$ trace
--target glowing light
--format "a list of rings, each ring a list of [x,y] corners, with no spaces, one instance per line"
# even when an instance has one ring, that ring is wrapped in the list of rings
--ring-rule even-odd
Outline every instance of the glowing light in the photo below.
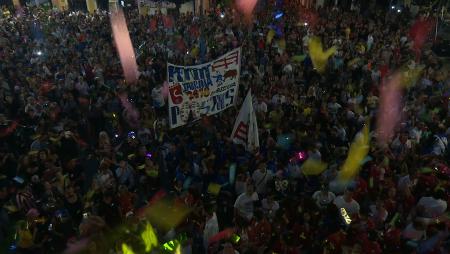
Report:
[[[220,19],[221,17],[223,19],[225,16],[224,12],[223,14],[222,12],[220,15]]]
[[[151,251],[153,247],[157,247],[158,246],[158,242],[157,237],[155,233],[153,228],[150,223],[147,223],[144,231],[142,232],[141,237],[145,245],[145,250],[146,252],[150,252]]]
[[[133,250],[128,245],[124,243],[122,243],[122,253],[125,254],[135,254]]]
[[[349,225],[352,221],[345,208],[341,208],[340,211],[341,209],[341,214],[344,219],[346,224]]]
[[[283,17],[284,13],[282,11],[278,11],[275,15],[275,19],[281,19],[279,18]]]
[[[42,55],[42,51],[38,51],[35,53],[39,56],[41,56]]]

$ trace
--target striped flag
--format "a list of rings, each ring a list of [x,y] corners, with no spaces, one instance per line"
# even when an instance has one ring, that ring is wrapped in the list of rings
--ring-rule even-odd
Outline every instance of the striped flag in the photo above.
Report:
[[[259,146],[259,141],[258,128],[257,124],[256,115],[253,107],[251,91],[249,90],[240,111],[235,123],[231,137],[234,143],[241,144],[245,146],[246,150],[251,151],[255,151]]]

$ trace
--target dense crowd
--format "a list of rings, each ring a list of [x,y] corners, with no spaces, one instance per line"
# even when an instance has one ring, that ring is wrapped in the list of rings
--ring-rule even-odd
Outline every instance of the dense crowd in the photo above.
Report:
[[[128,85],[123,79],[121,67],[112,38],[108,14],[100,11],[92,15],[24,8],[17,16],[0,17],[0,232],[1,252],[30,253],[77,253],[76,246],[82,246],[82,253],[121,253],[120,244],[125,242],[138,253],[144,253],[145,248],[139,238],[146,219],[139,216],[159,196],[190,210],[181,222],[166,231],[155,226],[160,244],[177,238],[184,253],[450,253],[449,223],[446,215],[449,192],[450,79],[448,66],[431,51],[432,41],[427,41],[419,53],[413,50],[410,28],[415,20],[433,19],[422,13],[414,16],[405,9],[400,13],[369,6],[354,6],[350,9],[326,5],[318,9],[302,9],[300,3],[282,5],[278,2],[258,5],[252,21],[242,18],[233,8],[218,9],[201,16],[189,14],[141,16],[135,10],[125,13],[139,68],[139,81]],[[182,128],[170,129],[167,122],[167,92],[164,85],[167,62],[188,65],[209,61],[236,47],[242,47],[243,54],[239,94],[241,101],[250,87],[255,95],[254,103],[259,129],[260,149],[250,153],[229,138],[240,105]],[[412,69],[423,67],[421,75],[404,91],[402,119],[388,145],[379,145],[375,132],[380,90],[397,70]],[[370,126],[370,150],[356,178],[346,185],[339,184],[336,178],[354,138],[366,123]],[[308,53],[308,40],[314,36],[321,38],[325,49],[335,45],[338,50],[329,60],[326,71],[320,75],[315,69]],[[318,175],[307,175],[302,172],[302,164],[308,157],[328,163],[326,170]],[[123,106],[123,94],[139,115],[138,121],[130,121],[130,108]],[[215,237],[226,228],[232,231],[227,237]],[[272,28],[277,33],[268,44],[267,35]],[[277,8],[284,11],[281,18],[272,15]],[[217,192],[210,190],[218,184],[222,188]],[[165,251],[162,244],[153,251]]]

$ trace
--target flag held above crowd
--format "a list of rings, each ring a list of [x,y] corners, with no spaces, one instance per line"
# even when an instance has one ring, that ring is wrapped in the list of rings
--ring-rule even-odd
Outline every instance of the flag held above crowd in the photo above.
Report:
[[[253,105],[251,91],[249,90],[246,96],[236,120],[231,137],[234,143],[243,145],[248,151],[256,151],[259,147],[259,139],[258,128],[255,111]]]

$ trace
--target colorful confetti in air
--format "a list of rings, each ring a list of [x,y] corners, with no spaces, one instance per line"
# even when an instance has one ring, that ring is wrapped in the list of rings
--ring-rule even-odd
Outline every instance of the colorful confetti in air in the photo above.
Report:
[[[177,203],[173,200],[166,198],[167,199],[162,199],[158,201],[151,206],[145,209],[144,213],[146,218],[154,225],[163,229],[164,230],[169,230],[179,225],[188,214],[189,214],[190,210],[189,208],[182,204]]]
[[[327,168],[328,164],[316,159],[308,158],[303,164],[301,168],[302,168],[302,173],[305,175],[318,175],[320,174]]]
[[[139,124],[139,113],[134,107],[129,100],[127,95],[125,94],[121,94],[117,97],[119,97],[121,103],[125,110],[125,117],[129,124],[133,127],[137,127]]]
[[[314,66],[319,73],[323,73],[325,71],[326,67],[329,57],[333,55],[336,51],[336,47],[334,47],[334,46],[329,49],[325,51],[323,49],[321,40],[317,37],[314,37],[310,39],[309,44],[309,53]]]
[[[338,175],[341,182],[347,182],[353,179],[359,172],[360,167],[362,162],[367,155],[369,151],[369,144],[370,140],[369,135],[369,127],[367,123],[361,132],[357,134],[354,141],[351,145],[348,154],[347,158],[340,170]]]
[[[395,129],[399,123],[402,117],[401,113],[402,101],[402,92],[401,83],[402,77],[401,73],[395,73],[383,88],[380,89],[380,104],[378,113],[377,126],[377,135],[379,143],[385,144],[392,138]]]
[[[255,7],[257,2],[257,0],[236,0],[236,4],[237,8],[240,12],[244,14],[244,16],[248,19],[250,18]]]
[[[158,242],[157,237],[155,233],[153,228],[150,223],[147,223],[145,229],[141,234],[141,237],[145,245],[145,252],[150,252],[153,248],[158,246]]]
[[[136,253],[132,250],[132,248],[127,245],[128,244],[122,243],[122,253],[125,254],[132,254]]]
[[[130,37],[125,18],[123,13],[120,9],[119,11],[113,12],[110,17],[113,34],[116,46],[119,56],[124,73],[125,80],[130,84],[136,82],[138,77],[138,69],[135,54]]]

